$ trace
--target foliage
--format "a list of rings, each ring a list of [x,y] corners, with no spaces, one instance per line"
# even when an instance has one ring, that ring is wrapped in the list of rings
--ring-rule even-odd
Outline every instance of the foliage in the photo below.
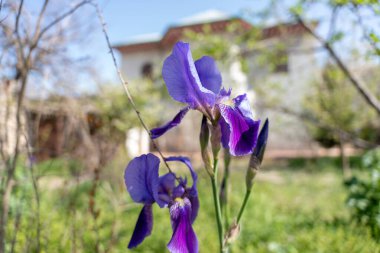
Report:
[[[346,182],[349,191],[349,195],[347,199],[347,203],[352,212],[352,217],[354,220],[367,226],[371,229],[372,236],[378,240],[380,240],[380,149],[368,151],[363,158],[363,168],[365,169],[363,178],[354,177]]]
[[[294,170],[286,164],[274,164],[264,167],[262,173],[258,174],[252,197],[248,203],[246,212],[243,218],[244,232],[233,247],[232,252],[306,253],[310,252],[336,252],[371,253],[380,251],[380,245],[370,237],[370,233],[364,226],[348,223],[348,212],[344,205],[345,191],[341,184],[341,176],[335,164],[324,159],[322,167],[320,162],[307,161],[307,170]],[[126,191],[121,175],[127,162],[124,153],[120,153],[117,159],[100,171],[100,176],[94,199],[90,195],[94,182],[94,174],[83,171],[79,163],[62,160],[47,161],[35,167],[36,174],[39,175],[40,195],[41,252],[126,252],[126,248],[141,206],[133,203]],[[9,237],[15,236],[15,211],[22,209],[21,221],[16,238],[15,252],[36,252],[36,243],[37,207],[29,177],[31,172],[24,168],[19,176],[21,184],[16,187],[20,194],[12,195],[11,219],[8,225]],[[204,170],[199,170],[199,194],[202,211],[193,225],[199,239],[201,251],[215,252],[218,246],[215,229],[213,205],[208,176]],[[170,238],[170,233],[164,233],[160,231],[170,231],[170,220],[167,214],[155,207],[153,236],[148,237],[145,242],[133,252],[166,252],[165,244]],[[231,175],[231,186],[239,185],[244,174],[247,161],[233,160],[231,166],[235,170]],[[230,192],[232,212],[236,212],[242,200],[243,187],[233,187]],[[98,214],[95,218],[90,210],[91,198]],[[17,200],[26,200],[21,205],[17,206]]]
[[[102,130],[105,135],[117,139],[124,138],[126,129],[130,129],[134,127],[141,127],[140,123],[127,98],[120,85],[103,85],[100,90],[97,96],[92,97],[101,118],[102,126]],[[137,94],[134,99],[136,105],[148,126],[153,126],[158,124],[161,119],[161,114],[164,110],[168,112],[168,108],[165,105],[166,94],[165,87],[161,84],[148,79],[143,79],[129,83],[130,90],[132,94]]]
[[[343,131],[362,138],[372,142],[376,142],[378,138],[375,133],[379,123],[375,112],[367,109],[367,106],[353,87],[348,84],[348,81],[342,72],[332,65],[325,65],[322,75],[322,79],[314,82],[313,86],[309,94],[305,97],[304,102],[306,112],[316,118],[321,125],[311,124],[307,125],[315,140],[326,147],[331,147],[337,144],[340,140],[339,131]]]

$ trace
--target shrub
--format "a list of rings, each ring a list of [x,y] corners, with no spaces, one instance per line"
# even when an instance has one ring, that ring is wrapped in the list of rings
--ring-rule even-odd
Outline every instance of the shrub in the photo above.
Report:
[[[369,227],[371,231],[372,236],[378,240],[380,240],[380,149],[376,149],[365,154],[362,161],[363,168],[369,173],[361,177],[353,177],[345,183],[349,191],[347,202],[350,209],[351,209],[352,219]]]

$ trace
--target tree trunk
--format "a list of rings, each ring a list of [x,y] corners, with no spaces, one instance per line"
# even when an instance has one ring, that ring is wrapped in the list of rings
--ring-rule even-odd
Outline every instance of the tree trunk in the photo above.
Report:
[[[339,141],[340,154],[341,160],[341,164],[342,168],[343,176],[344,179],[348,179],[352,175],[350,167],[349,158],[346,154],[344,144],[345,144],[344,139],[342,136],[340,136]]]

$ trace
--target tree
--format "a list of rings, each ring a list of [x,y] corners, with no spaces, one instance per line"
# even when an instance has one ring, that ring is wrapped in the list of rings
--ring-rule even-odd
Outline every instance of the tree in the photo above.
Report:
[[[67,47],[68,42],[74,40],[72,27],[76,24],[68,22],[78,10],[90,1],[80,1],[70,6],[53,5],[49,0],[45,0],[36,15],[33,15],[23,0],[19,2],[14,2],[0,3],[1,9],[1,13],[0,31],[1,35],[0,44],[1,59],[0,64],[2,82],[13,85],[15,89],[15,93],[8,93],[14,97],[5,100],[7,101],[5,111],[8,112],[14,110],[14,113],[5,113],[5,121],[14,120],[15,124],[15,128],[4,130],[7,135],[10,131],[15,140],[15,142],[10,152],[5,152],[5,144],[4,135],[0,136],[1,149],[0,178],[1,182],[0,187],[0,253],[5,252],[5,241],[10,238],[6,235],[6,226],[8,218],[9,201],[15,181],[15,173],[17,169],[21,148],[21,139],[24,135],[23,120],[25,94],[29,85],[33,84],[34,78],[42,74],[49,66],[52,71],[61,63],[69,59],[64,52]],[[39,238],[37,238],[37,253],[39,250]],[[59,8],[59,12],[55,11]]]

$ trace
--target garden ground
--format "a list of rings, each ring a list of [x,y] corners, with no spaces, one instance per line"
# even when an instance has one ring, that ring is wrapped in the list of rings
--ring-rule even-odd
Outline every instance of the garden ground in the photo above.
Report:
[[[380,244],[372,239],[367,229],[349,220],[349,211],[345,204],[346,194],[338,161],[333,159],[316,159],[312,160],[294,159],[283,161],[267,161],[264,167],[257,177],[257,181],[242,220],[241,233],[231,250],[232,253],[245,252],[303,253],[310,252],[375,253],[380,251]],[[109,167],[100,171],[100,180],[81,180],[74,164],[57,161],[43,164],[37,167],[41,176],[40,187],[40,200],[41,247],[43,252],[128,252],[127,248],[141,205],[133,203],[125,189],[122,177],[125,165],[125,159],[117,159]],[[194,224],[194,228],[198,236],[201,252],[217,252],[218,245],[211,189],[205,170],[199,170],[199,182],[198,187],[201,206],[199,215]],[[152,235],[145,240],[143,244],[136,248],[134,252],[166,252],[166,244],[170,241],[171,231],[168,210],[154,206],[154,226]],[[236,215],[245,190],[245,160],[232,161],[231,167],[232,171],[230,194],[230,218]],[[37,207],[33,200],[26,213],[27,218],[21,223],[17,238],[19,247],[35,248]],[[44,183],[58,176],[65,182],[52,189],[44,190]],[[20,196],[32,195],[32,188],[25,183],[25,189],[20,190]],[[9,230],[13,231],[14,227],[10,225]],[[354,170],[358,175],[361,170]]]

